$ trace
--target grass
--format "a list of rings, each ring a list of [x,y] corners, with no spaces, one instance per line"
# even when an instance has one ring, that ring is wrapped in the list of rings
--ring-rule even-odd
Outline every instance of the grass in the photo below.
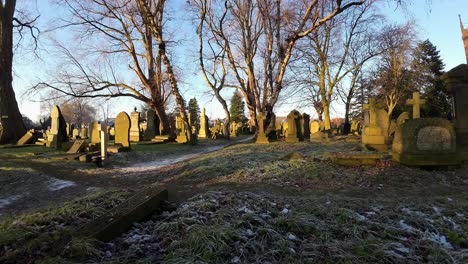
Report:
[[[154,215],[147,221],[136,225],[133,229],[107,244],[85,239],[71,240],[63,251],[56,254],[46,254],[38,258],[46,263],[73,261],[77,259],[88,262],[105,263],[221,263],[324,263],[463,263],[468,261],[468,197],[466,191],[468,176],[465,169],[450,171],[429,171],[401,166],[388,160],[383,160],[370,167],[346,167],[335,164],[330,158],[330,152],[355,152],[359,145],[340,142],[325,144],[313,144],[306,142],[291,144],[279,142],[266,145],[240,144],[207,154],[146,176],[152,180],[174,178],[174,184],[205,186],[205,190],[177,207],[174,211]],[[13,219],[0,223],[0,238],[6,241],[0,247],[14,250],[16,241],[21,241],[21,252],[34,252],[44,240],[39,234],[44,230],[51,235],[47,237],[48,245],[70,232],[78,219],[86,220],[86,216],[95,215],[112,205],[98,195],[82,202],[69,204],[36,215],[20,216],[19,227]],[[148,161],[188,152],[195,153],[203,148],[174,144],[157,145],[137,145],[122,164],[138,161]],[[124,199],[117,194],[110,201]],[[217,144],[208,140],[205,144]]]
[[[0,221],[0,262],[5,263],[12,263],[43,256],[64,254],[66,256],[72,258],[93,255],[95,246],[88,239],[72,239],[66,246],[64,252],[55,251],[63,247],[62,243],[79,234],[79,230],[75,230],[88,221],[97,217],[126,199],[130,193],[123,191],[100,191],[63,204],[57,205],[31,213],[27,213],[15,216]]]

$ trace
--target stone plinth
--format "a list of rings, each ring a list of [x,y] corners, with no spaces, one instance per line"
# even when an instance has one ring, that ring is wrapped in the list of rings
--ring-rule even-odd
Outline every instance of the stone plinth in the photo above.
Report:
[[[463,160],[468,160],[468,64],[462,64],[445,73],[441,78],[445,83],[447,87],[451,92],[453,96],[454,102],[454,114],[455,118],[454,122],[457,142],[457,150],[459,157]]]

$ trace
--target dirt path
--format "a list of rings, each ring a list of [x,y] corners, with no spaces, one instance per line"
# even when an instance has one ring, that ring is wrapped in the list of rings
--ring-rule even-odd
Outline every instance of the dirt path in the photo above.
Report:
[[[74,197],[101,189],[114,188],[133,189],[137,190],[141,185],[157,184],[165,174],[161,170],[168,170],[180,163],[233,145],[250,141],[252,137],[204,148],[188,154],[173,154],[155,161],[137,163],[130,165],[115,165],[109,164],[104,168],[96,168],[91,170],[92,174],[84,173],[89,170],[72,169],[66,166],[62,166],[60,161],[52,163],[44,162],[44,156],[40,160],[36,157],[30,158],[14,158],[2,159],[0,166],[0,209],[0,218],[15,213],[50,205],[54,203],[66,201]],[[175,201],[180,201],[181,197],[186,197],[199,192],[191,191],[189,185],[178,186],[170,180],[166,180],[162,185],[167,186]]]

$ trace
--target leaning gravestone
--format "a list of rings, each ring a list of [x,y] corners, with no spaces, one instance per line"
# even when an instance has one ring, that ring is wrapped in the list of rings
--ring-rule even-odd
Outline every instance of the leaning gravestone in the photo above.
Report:
[[[17,141],[16,145],[21,146],[25,145],[26,144],[31,143],[33,141],[34,137],[33,133],[30,131],[28,131],[22,138]]]
[[[85,147],[86,143],[84,139],[76,139],[71,148],[66,152],[69,154],[74,154],[78,153]]]
[[[121,145],[124,147],[130,147],[130,127],[131,125],[130,118],[126,112],[121,112],[116,116],[114,127],[115,125],[115,139],[114,144],[117,145]]]

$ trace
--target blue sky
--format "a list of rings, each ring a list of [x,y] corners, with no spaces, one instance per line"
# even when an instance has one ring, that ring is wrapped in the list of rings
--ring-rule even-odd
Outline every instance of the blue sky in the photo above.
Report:
[[[402,22],[413,19],[417,25],[419,40],[429,39],[439,50],[447,70],[466,62],[459,24],[458,14],[460,14],[465,23],[465,27],[468,28],[468,0],[433,0],[428,5],[425,0],[417,0],[407,4],[406,10],[396,9],[394,5],[385,5],[383,10],[388,17],[389,21]],[[23,55],[15,57],[14,66],[14,86],[21,112],[36,121],[41,110],[39,103],[34,103],[40,98],[33,98],[29,95],[24,95],[24,90],[39,79],[44,77],[46,72],[52,70],[48,51],[46,49],[41,52],[41,59],[33,58],[29,55]],[[187,102],[191,97],[196,97],[200,105],[207,107],[207,113],[211,118],[223,117],[220,105],[211,96],[207,96],[205,85],[196,70],[196,62],[193,58],[178,53],[179,61],[189,69],[185,70],[184,82],[180,84]],[[60,8],[54,7],[44,0],[19,1],[23,7],[37,13],[41,14],[40,27],[45,28],[50,18],[60,12]],[[121,99],[110,103],[116,107],[111,108],[111,116],[115,116],[120,111],[130,112],[134,107],[142,103],[135,101],[126,102]],[[332,116],[343,116],[342,108],[338,105],[333,108]],[[277,109],[277,115],[286,115],[291,109],[285,107]],[[182,31],[181,36],[190,44],[189,33]],[[297,110],[308,112],[314,117],[313,109],[309,108]],[[172,2],[181,9],[184,1]],[[186,28],[190,26],[190,21],[185,21]],[[181,17],[185,14],[181,12]]]

